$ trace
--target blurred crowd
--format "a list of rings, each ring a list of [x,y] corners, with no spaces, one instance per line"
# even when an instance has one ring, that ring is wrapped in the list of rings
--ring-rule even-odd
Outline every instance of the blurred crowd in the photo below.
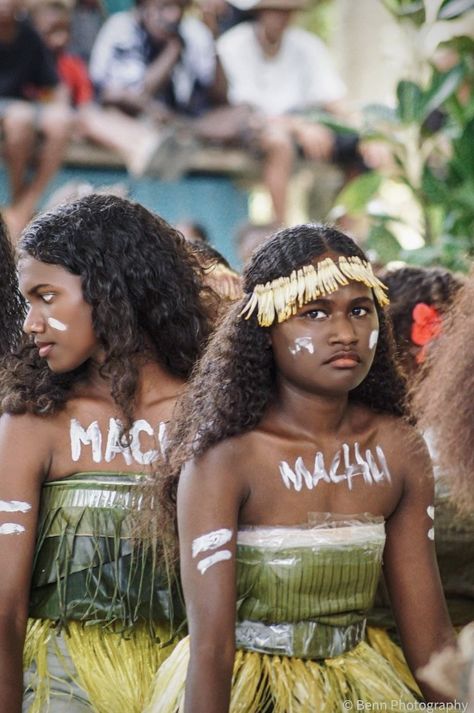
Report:
[[[296,159],[335,161],[349,178],[381,161],[375,150],[359,141],[357,131],[340,133],[314,117],[315,109],[331,117],[350,117],[345,102],[345,89],[326,46],[315,34],[294,25],[295,12],[304,9],[306,0],[138,0],[129,10],[107,15],[100,0],[28,0],[0,0],[0,112],[4,157],[10,184],[10,201],[4,216],[14,238],[33,216],[47,184],[60,167],[71,139],[80,138],[117,152],[132,176],[139,177],[151,170],[163,179],[177,179],[189,169],[196,151],[204,145],[231,146],[248,149],[261,163],[262,180],[270,195],[275,223],[285,224],[288,188]]]

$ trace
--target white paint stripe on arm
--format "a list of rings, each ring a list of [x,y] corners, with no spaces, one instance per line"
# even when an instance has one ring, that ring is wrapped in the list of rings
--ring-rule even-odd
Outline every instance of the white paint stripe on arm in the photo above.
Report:
[[[199,553],[217,549],[230,541],[232,537],[232,530],[222,528],[217,530],[207,533],[193,540],[192,545],[192,555],[194,559]]]
[[[200,561],[197,566],[198,570],[203,574],[211,567],[219,562],[224,561],[231,559],[233,553],[226,549],[216,552]]]
[[[16,523],[5,523],[0,526],[0,535],[19,534],[25,531],[25,527]]]
[[[29,511],[31,509],[31,505],[29,503],[15,500],[7,501],[0,500],[0,512],[20,512],[24,513]]]

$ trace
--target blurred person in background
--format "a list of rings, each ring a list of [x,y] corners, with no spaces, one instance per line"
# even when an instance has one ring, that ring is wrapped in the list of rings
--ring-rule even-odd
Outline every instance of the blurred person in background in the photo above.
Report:
[[[24,8],[21,0],[0,0],[0,119],[4,140],[4,158],[10,184],[10,205],[5,209],[4,216],[12,238],[16,239],[23,228],[32,217],[46,187],[61,165],[72,128],[70,111],[63,91],[59,84],[53,58],[37,33],[23,14]],[[43,141],[36,151],[38,133]]]
[[[107,109],[106,114],[91,110],[86,121],[86,129],[88,137],[118,152],[133,175],[143,175],[154,160],[160,157],[162,173],[166,173],[166,177],[175,177],[182,172],[194,145],[192,133],[198,119],[215,105],[225,101],[225,83],[216,58],[213,38],[207,27],[195,17],[183,15],[189,4],[188,0],[139,0],[132,10],[115,14],[109,18],[100,31],[91,56],[90,70],[100,105]]]

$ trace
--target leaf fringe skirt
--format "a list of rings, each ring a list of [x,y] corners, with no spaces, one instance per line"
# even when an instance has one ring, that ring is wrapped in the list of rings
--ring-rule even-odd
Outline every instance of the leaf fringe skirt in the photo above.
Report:
[[[341,713],[347,700],[346,709],[357,710],[357,702],[399,702],[414,703],[418,700],[403,682],[389,663],[365,642],[361,642],[354,649],[340,656],[317,661],[281,656],[262,654],[240,650],[236,652],[233,675],[230,713],[311,713]],[[173,653],[161,666],[156,677],[151,704],[146,709],[146,713],[182,713],[184,706],[184,689],[189,657],[189,637],[185,637],[176,647]]]
[[[90,705],[90,709],[96,713],[141,713],[149,700],[154,677],[161,664],[173,650],[175,642],[166,646],[158,644],[146,625],[139,625],[125,632],[95,624],[87,625],[72,621],[60,633],[56,632],[55,623],[50,620],[30,619],[27,634],[24,652],[24,667],[28,684],[27,691],[32,701],[29,713],[38,713],[48,709],[48,702],[58,696],[65,700],[79,697]]]

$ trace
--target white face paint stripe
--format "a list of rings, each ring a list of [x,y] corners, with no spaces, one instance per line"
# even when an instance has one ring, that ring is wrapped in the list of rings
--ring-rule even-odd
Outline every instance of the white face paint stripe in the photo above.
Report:
[[[31,505],[26,502],[14,500],[10,501],[6,501],[0,500],[0,512],[20,512],[24,513],[29,511],[31,509]]]
[[[56,319],[52,317],[48,317],[47,320],[48,325],[54,329],[60,331],[65,331],[68,329],[67,325]]]
[[[325,465],[323,453],[317,452],[315,458],[313,472],[308,471],[301,456],[296,459],[294,469],[285,461],[279,462],[279,469],[282,480],[286,488],[298,492],[302,490],[304,485],[310,490],[314,488],[322,481],[331,484],[337,484],[345,480],[349,490],[352,490],[352,479],[356,476],[362,476],[365,483],[371,485],[385,481],[391,483],[391,476],[385,455],[381,447],[377,445],[375,449],[375,456],[371,449],[366,449],[365,456],[361,454],[359,445],[356,441],[353,446],[355,462],[350,463],[350,446],[342,443],[342,449],[338,450],[328,470]]]
[[[369,348],[372,349],[376,346],[378,342],[379,332],[378,330],[373,330],[370,335],[369,340]]]
[[[0,526],[0,535],[19,534],[25,531],[25,527],[16,523],[6,523],[1,525]]]
[[[192,557],[195,558],[199,553],[217,549],[230,541],[232,537],[232,531],[226,528],[222,528],[205,534],[193,540],[192,545]]]
[[[198,563],[197,567],[199,571],[203,574],[212,566],[219,562],[224,561],[231,559],[232,555],[229,550],[221,550],[203,559]]]

